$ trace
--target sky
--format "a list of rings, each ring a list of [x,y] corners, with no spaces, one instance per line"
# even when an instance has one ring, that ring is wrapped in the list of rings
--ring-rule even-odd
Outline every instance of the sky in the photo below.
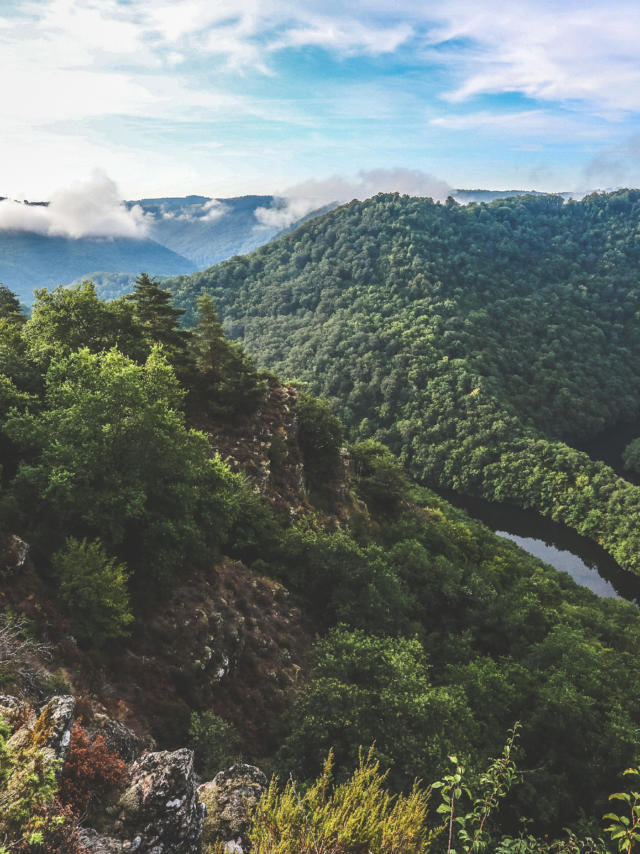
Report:
[[[393,189],[437,196],[448,187],[569,191],[640,185],[640,9],[638,2],[575,2],[571,0],[446,0],[213,0],[0,0],[0,195],[32,200],[56,198],[102,181],[103,191],[129,199],[194,193],[214,197],[270,192],[290,198],[313,192],[321,200],[339,189],[348,196]]]

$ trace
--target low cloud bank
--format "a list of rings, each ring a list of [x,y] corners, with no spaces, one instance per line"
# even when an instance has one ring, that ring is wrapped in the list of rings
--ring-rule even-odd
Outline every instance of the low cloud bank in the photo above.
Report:
[[[87,237],[104,238],[145,238],[152,221],[138,204],[128,209],[121,201],[116,184],[105,173],[95,172],[89,180],[56,192],[47,206],[31,205],[9,199],[0,200],[0,230],[19,230],[48,236],[78,239]]]
[[[163,209],[160,215],[161,220],[169,220],[189,222],[206,222],[211,223],[219,220],[228,212],[228,208],[224,203],[217,199],[210,199],[201,205],[187,205],[182,208],[178,208],[174,210]]]
[[[397,192],[408,195],[429,197],[441,201],[454,192],[448,183],[426,172],[401,168],[395,169],[379,169],[359,172],[356,177],[351,179],[336,175],[324,180],[310,180],[294,186],[284,191],[271,207],[264,207],[255,209],[255,216],[260,226],[272,228],[284,228],[292,224],[311,212],[328,205],[347,202],[355,198],[362,200],[381,192]]]

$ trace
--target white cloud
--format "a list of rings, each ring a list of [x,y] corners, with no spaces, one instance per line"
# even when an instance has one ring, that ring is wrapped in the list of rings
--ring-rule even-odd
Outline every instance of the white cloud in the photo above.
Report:
[[[227,213],[228,209],[223,203],[216,199],[209,199],[203,206],[204,215],[199,218],[209,222],[214,222],[222,218]]]
[[[198,206],[190,204],[185,207],[172,210],[170,209],[163,209],[161,213],[161,218],[165,220],[170,220],[190,222],[215,222],[222,218],[228,211],[228,207],[224,203],[217,199],[211,199]]]
[[[272,207],[256,209],[255,216],[260,226],[272,228],[284,228],[299,220],[310,212],[331,204],[347,202],[355,198],[365,199],[381,192],[395,192],[415,196],[428,196],[438,200],[443,200],[454,191],[448,183],[426,172],[402,168],[361,171],[352,179],[337,175],[323,180],[310,180],[291,187],[283,192]]]
[[[434,26],[428,27],[428,43],[446,48],[438,54],[448,62],[459,83],[448,91],[447,97],[454,102],[461,102],[480,94],[519,92],[531,98],[552,102],[577,102],[591,105],[615,117],[616,111],[640,110],[640,66],[638,62],[637,45],[640,38],[640,19],[636,2],[625,1],[612,3],[566,0],[560,4],[546,0],[515,0],[507,6],[496,2],[478,3],[474,0],[450,0],[430,9]]]
[[[138,205],[128,208],[121,202],[115,183],[102,173],[96,172],[91,179],[55,193],[48,206],[31,205],[9,199],[0,201],[0,230],[20,230],[50,236],[59,236],[71,238],[93,237],[110,238],[118,237],[133,238],[144,238],[151,222]]]

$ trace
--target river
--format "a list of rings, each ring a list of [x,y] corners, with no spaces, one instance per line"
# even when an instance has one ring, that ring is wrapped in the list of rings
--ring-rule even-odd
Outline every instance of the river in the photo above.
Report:
[[[587,587],[599,596],[621,598],[640,603],[640,579],[621,569],[611,556],[596,544],[565,526],[545,518],[534,512],[463,495],[447,490],[438,489],[438,493],[452,504],[465,510],[472,516],[480,520],[498,535],[512,540],[529,553],[558,569],[568,573],[577,583]]]

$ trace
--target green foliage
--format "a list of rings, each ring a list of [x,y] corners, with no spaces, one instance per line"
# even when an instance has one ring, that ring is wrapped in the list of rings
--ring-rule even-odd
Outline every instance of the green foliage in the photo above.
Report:
[[[236,755],[237,735],[232,724],[210,711],[205,711],[201,713],[192,711],[188,735],[189,745],[194,751],[196,766],[199,773],[204,779],[211,780],[219,771],[227,769]]]
[[[9,730],[0,717],[0,836],[9,851],[20,843],[36,846],[45,844],[48,834],[55,831],[62,821],[62,817],[45,809],[53,804],[57,790],[56,772],[59,764],[43,751],[35,739],[14,750],[7,743]]]
[[[20,326],[27,320],[26,316],[22,310],[20,302],[16,296],[9,288],[0,283],[0,318],[9,320],[10,322]]]
[[[352,626],[365,628],[375,626],[376,630],[394,632],[406,625],[407,602],[411,595],[399,576],[389,564],[383,549],[375,543],[361,544],[347,532],[328,532],[305,527],[304,523],[288,529],[276,546],[272,572],[284,580],[287,585],[304,597],[310,611],[321,625],[327,626],[339,622],[345,622]]]
[[[70,537],[66,541],[64,549],[53,555],[52,563],[58,579],[60,596],[68,607],[74,629],[80,637],[97,646],[102,646],[108,640],[128,634],[128,627],[133,619],[129,609],[129,600],[127,586],[128,573],[126,567],[108,556],[100,539],[89,542]]]
[[[397,513],[409,497],[410,487],[407,477],[398,460],[387,447],[372,439],[368,439],[352,445],[349,449],[356,491],[375,512],[386,515]]]
[[[625,469],[636,473],[640,473],[640,437],[630,442],[625,448],[622,455],[622,461]]]
[[[463,694],[454,687],[437,687],[432,684],[423,649],[418,640],[369,636],[362,632],[336,628],[316,644],[314,666],[310,681],[300,693],[286,721],[286,734],[281,754],[281,766],[308,777],[320,767],[327,750],[333,746],[338,767],[342,773],[355,764],[361,742],[374,743],[375,755],[385,767],[391,767],[390,780],[395,786],[404,785],[416,777],[435,776],[451,744],[462,738],[468,714]]]
[[[124,560],[135,574],[141,571],[148,578],[169,578],[206,544],[216,547],[227,533],[232,511],[224,512],[235,481],[225,464],[209,459],[208,441],[203,435],[187,429],[180,408],[183,394],[169,365],[156,350],[141,366],[114,350],[96,355],[85,349],[54,360],[48,370],[43,411],[23,414],[15,411],[6,424],[6,433],[21,449],[23,457],[11,487],[11,497],[18,512],[13,524],[42,549],[60,548],[65,535],[102,539],[108,553]]]
[[[438,813],[446,817],[448,824],[448,835],[447,854],[459,851],[468,854],[486,852],[490,836],[488,822],[516,780],[516,767],[512,756],[518,728],[517,723],[511,732],[510,737],[500,757],[492,762],[487,771],[480,775],[478,782],[479,794],[472,796],[464,778],[465,767],[459,763],[456,756],[448,757],[455,767],[454,774],[445,775],[442,781],[432,786],[441,790],[441,802],[437,809]],[[465,796],[470,800],[469,812],[463,813],[457,809],[458,801]]]
[[[185,311],[172,306],[171,293],[159,287],[157,279],[149,277],[146,273],[142,273],[136,280],[134,291],[123,299],[133,306],[134,315],[140,327],[143,338],[149,348],[160,344],[167,358],[177,371],[182,371],[186,368],[187,355],[188,333],[180,327],[179,321]]]
[[[272,780],[264,796],[259,802],[253,815],[250,838],[255,854],[390,854],[426,854],[436,833],[428,827],[427,818],[429,792],[415,785],[409,795],[393,798],[385,788],[386,777],[370,751],[368,755],[360,755],[360,762],[354,773],[340,785],[333,784],[333,757],[330,752],[322,773],[308,789],[301,791],[291,778],[281,792],[276,780]]]
[[[600,599],[454,509],[426,490],[415,490],[418,506],[408,502],[398,517],[380,517],[370,530],[327,532],[302,524],[292,527],[272,551],[269,570],[299,596],[318,625],[328,628],[340,620],[349,627],[319,642],[315,655],[316,667],[283,726],[285,745],[280,767],[293,767],[303,779],[311,779],[332,744],[341,773],[352,764],[358,744],[358,726],[394,764],[390,781],[398,785],[398,768],[424,778],[440,773],[437,745],[468,751],[470,768],[476,768],[482,756],[498,751],[502,734],[516,718],[525,721],[520,748],[524,763],[535,770],[515,792],[513,811],[532,814],[538,824],[557,829],[605,798],[621,765],[640,758],[636,736],[640,715],[633,699],[640,690],[640,680],[634,662],[640,648],[640,619],[633,604]],[[401,732],[384,717],[399,699],[387,696],[398,681],[381,648],[396,642],[378,635],[404,635],[430,663],[417,697],[440,702],[442,732],[436,719],[424,721],[428,706],[410,702],[403,708],[407,718]],[[433,735],[433,742],[416,744],[412,734],[422,730]],[[340,653],[325,650],[339,639]],[[375,660],[369,671],[361,662]]]
[[[150,351],[145,346],[130,306],[122,301],[107,303],[98,298],[93,281],[85,281],[71,288],[57,287],[49,292],[45,287],[36,291],[32,314],[24,329],[24,339],[30,354],[44,368],[48,367],[52,359],[66,355],[80,348],[87,348],[95,353],[115,347],[134,358],[144,360]]]
[[[640,190],[623,190],[564,204],[559,196],[524,196],[487,204],[439,205],[427,199],[385,195],[343,206],[250,255],[232,259],[203,272],[166,283],[190,317],[202,290],[212,295],[226,324],[261,364],[308,382],[311,391],[330,399],[347,426],[351,441],[375,437],[398,454],[416,479],[536,510],[603,544],[623,567],[640,574],[640,489],[623,481],[609,468],[572,447],[610,425],[639,416],[640,292],[634,272],[640,259],[636,229],[640,208]]]
[[[343,438],[343,427],[327,401],[316,398],[300,389],[296,406],[296,412],[298,419],[298,441],[303,458],[307,480],[312,489],[321,490],[339,471],[340,458],[339,453]]]
[[[640,841],[640,795],[638,783],[640,776],[640,768],[628,768],[622,774],[633,778],[634,790],[614,793],[609,796],[609,800],[622,802],[625,806],[625,814],[609,813],[603,817],[611,823],[605,829],[618,851],[629,854]]]
[[[226,339],[212,300],[208,294],[204,294],[197,300],[198,312],[197,322],[190,339],[190,354],[192,369],[187,381],[190,389],[190,408],[197,413],[206,413],[218,419],[252,414],[265,398],[265,384],[259,378],[255,368],[239,345]]]

